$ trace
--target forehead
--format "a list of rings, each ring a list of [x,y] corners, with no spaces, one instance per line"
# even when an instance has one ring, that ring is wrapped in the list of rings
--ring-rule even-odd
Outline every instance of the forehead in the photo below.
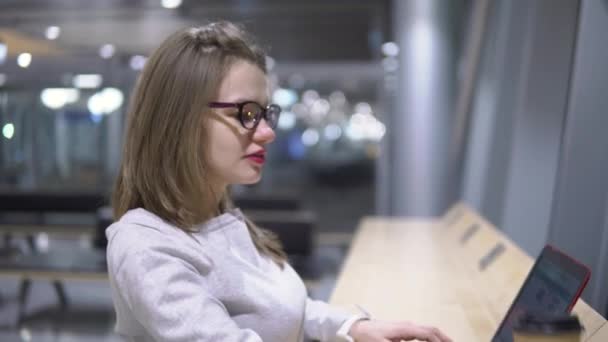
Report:
[[[258,102],[263,103],[267,102],[268,96],[268,87],[267,78],[263,71],[254,64],[246,61],[239,60],[232,64],[221,83],[218,92],[218,101],[229,102],[239,102],[248,100],[252,100]]]

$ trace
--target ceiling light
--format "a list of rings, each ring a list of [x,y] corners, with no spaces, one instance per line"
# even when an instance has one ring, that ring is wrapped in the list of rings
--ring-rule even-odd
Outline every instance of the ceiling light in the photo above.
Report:
[[[302,137],[301,135],[302,143],[306,146],[313,146],[317,144],[319,140],[319,134],[316,130],[309,128],[303,132]]]
[[[372,109],[369,103],[365,102],[360,102],[355,105],[355,112],[359,113],[368,114],[372,114]]]
[[[290,130],[296,126],[297,121],[296,116],[293,112],[289,111],[284,111],[286,112],[282,112],[280,116],[279,115],[278,128],[279,128],[283,130]]]
[[[182,0],[162,0],[161,3],[164,8],[170,9],[174,9],[178,7],[182,4]]]
[[[73,103],[79,100],[79,90],[72,88],[47,88],[42,90],[41,95],[41,100],[46,107],[52,109],[58,109],[62,107],[68,103]]]
[[[134,55],[130,60],[130,67],[134,70],[141,70],[143,69],[146,62],[146,58],[144,56],[138,55]]]
[[[100,115],[109,114],[115,111],[120,108],[124,101],[124,97],[123,93],[119,89],[113,88],[106,88],[101,91],[93,95],[89,100],[87,105],[90,112],[96,115]]]
[[[288,108],[294,104],[298,101],[298,95],[294,90],[282,88],[277,88],[273,93],[272,97],[274,102],[280,106],[284,108]]]
[[[398,45],[396,43],[392,42],[387,42],[383,44],[382,45],[382,51],[385,56],[394,57],[398,55],[400,50]]]
[[[307,90],[303,92],[302,98],[302,102],[307,105],[310,106],[318,99],[319,99],[319,95],[317,91],[310,89],[312,90]]]
[[[17,58],[17,62],[20,67],[25,68],[29,67],[30,64],[32,59],[32,55],[29,53],[20,53]]]
[[[61,29],[57,26],[48,26],[45,33],[46,38],[50,40],[54,40],[58,38],[61,32]]]
[[[2,130],[2,132],[5,138],[8,139],[12,139],[12,138],[14,135],[14,126],[12,123],[8,123],[6,124],[5,124]]]
[[[6,44],[1,41],[0,42],[0,64],[1,66],[4,62],[6,58],[7,52],[7,48]]]
[[[97,74],[80,74],[73,77],[72,82],[74,87],[83,89],[86,88],[98,88],[102,83],[103,79],[101,75]]]
[[[330,141],[334,141],[339,139],[342,135],[342,131],[341,127],[336,124],[330,124],[324,128],[324,134],[326,139]]]
[[[102,58],[107,59],[112,58],[115,52],[115,48],[114,45],[110,44],[106,44],[102,46],[101,46],[99,50],[99,54]]]

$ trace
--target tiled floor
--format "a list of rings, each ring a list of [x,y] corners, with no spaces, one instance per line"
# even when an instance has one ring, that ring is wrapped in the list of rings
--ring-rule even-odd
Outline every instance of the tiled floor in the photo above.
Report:
[[[59,308],[58,301],[51,284],[45,281],[35,281],[32,286],[25,311],[27,318],[20,330],[14,329],[17,316],[17,303],[18,281],[1,279],[3,301],[0,313],[2,329],[0,333],[0,341],[120,341],[112,333],[112,327],[114,316],[108,283],[101,281],[71,281],[64,284],[70,303],[67,311],[61,312]]]
[[[59,308],[59,301],[50,282],[41,280],[33,282],[25,311],[26,319],[20,330],[15,327],[17,315],[17,300],[19,284],[18,278],[0,278],[0,341],[5,342],[21,341],[50,342],[97,342],[122,341],[113,333],[114,315],[109,286],[106,281],[69,281],[64,284],[69,303],[68,309],[63,313]],[[294,261],[294,267],[298,268],[301,275],[307,285],[311,297],[325,300],[329,297],[346,250],[346,244],[337,244],[333,238],[328,244],[323,241],[315,248],[314,255],[307,261]],[[62,243],[68,246],[68,241],[54,243],[54,247]]]

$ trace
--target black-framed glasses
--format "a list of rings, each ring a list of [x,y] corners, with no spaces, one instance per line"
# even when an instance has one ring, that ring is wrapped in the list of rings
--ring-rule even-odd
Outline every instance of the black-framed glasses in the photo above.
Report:
[[[255,129],[263,117],[269,126],[274,129],[277,125],[281,111],[281,107],[275,104],[271,104],[265,107],[254,101],[246,101],[239,103],[217,102],[212,102],[207,105],[211,108],[238,108],[238,118],[244,128],[251,130]]]

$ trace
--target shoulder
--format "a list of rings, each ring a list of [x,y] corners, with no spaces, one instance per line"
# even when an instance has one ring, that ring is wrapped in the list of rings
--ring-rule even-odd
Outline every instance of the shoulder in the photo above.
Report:
[[[176,227],[169,224],[153,214],[142,209],[135,209],[128,212],[118,221],[114,223],[106,229],[106,235],[108,239],[107,254],[108,267],[110,272],[119,270],[124,264],[137,265],[143,262],[148,263],[152,261],[159,262],[172,262],[190,265],[200,270],[210,268],[212,263],[199,245],[185,232]]]
[[[153,214],[143,209],[139,208],[129,211],[116,222],[109,226],[106,230],[106,234],[108,241],[108,254],[120,253],[122,251],[129,251],[132,253],[138,253],[155,246],[175,243],[173,240],[179,239],[180,231]]]

